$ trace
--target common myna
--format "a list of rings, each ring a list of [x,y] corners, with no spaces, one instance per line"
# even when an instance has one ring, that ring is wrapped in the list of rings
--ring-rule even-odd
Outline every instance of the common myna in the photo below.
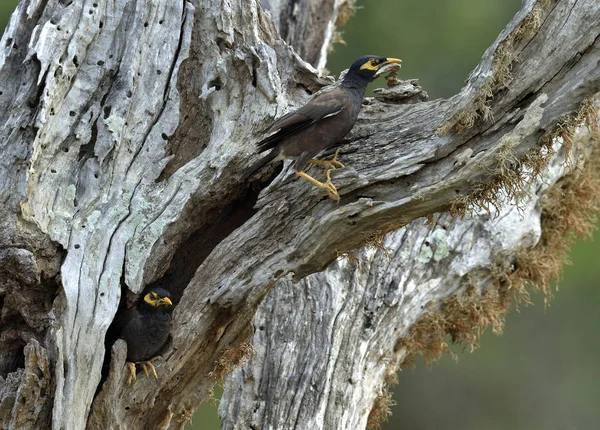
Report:
[[[127,344],[127,358],[130,375],[127,382],[129,384],[136,379],[136,363],[140,363],[147,377],[149,368],[155,378],[159,378],[151,361],[161,357],[154,357],[164,345],[168,337],[172,322],[171,315],[173,308],[173,304],[169,297],[169,292],[160,288],[154,288],[142,297],[135,307],[128,309],[119,317],[117,324],[121,329],[120,336]]]
[[[267,131],[270,135],[257,143],[260,152],[271,150],[267,155],[252,166],[248,173],[244,176],[244,181],[271,161],[289,158],[296,160],[294,167],[296,175],[325,190],[331,199],[339,202],[339,195],[330,178],[330,170],[345,166],[337,158],[337,152],[333,160],[313,160],[317,154],[338,142],[351,130],[355,123],[361,107],[367,85],[372,80],[379,69],[386,65],[402,61],[398,59],[374,56],[362,56],[353,63],[347,73],[339,83],[323,89],[314,95],[306,105],[281,117],[272,124]],[[304,172],[308,162],[325,168],[326,183],[320,182]]]

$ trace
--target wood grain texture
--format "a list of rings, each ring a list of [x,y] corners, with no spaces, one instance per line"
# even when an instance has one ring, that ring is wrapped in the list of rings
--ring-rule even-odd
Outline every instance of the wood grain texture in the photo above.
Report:
[[[228,375],[219,409],[224,429],[253,428],[271,428],[334,429],[365,428],[376,400],[387,393],[391,381],[411,352],[404,340],[411,338],[411,328],[424,317],[444,310],[444,302],[452,296],[486,299],[498,294],[509,300],[511,294],[509,285],[497,290],[497,268],[502,265],[514,268],[516,253],[538,243],[542,231],[540,202],[552,186],[572,170],[565,168],[564,151],[557,145],[558,154],[543,177],[529,185],[530,198],[518,208],[509,199],[500,205],[498,211],[490,214],[483,210],[466,221],[446,213],[418,219],[385,237],[377,248],[368,246],[352,257],[345,256],[333,262],[325,271],[309,275],[297,284],[283,278],[267,295],[254,317],[253,353],[249,362]],[[494,319],[487,324],[499,324]]]
[[[319,8],[292,8],[293,2],[268,2],[272,14],[266,14],[257,0],[221,1],[98,0],[75,2],[22,0],[0,43],[1,194],[5,204],[1,207],[2,323],[0,330],[0,420],[7,428],[178,428],[206,397],[220,376],[240,359],[233,354],[253,333],[252,318],[265,297],[269,297],[254,324],[288,315],[291,332],[323,322],[316,349],[299,339],[291,355],[313,348],[312,372],[301,374],[295,365],[282,369],[281,378],[292,380],[298,390],[311,390],[306,378],[319,377],[320,398],[304,402],[293,396],[279,398],[281,410],[265,400],[258,415],[247,418],[257,392],[266,399],[282,388],[265,378],[256,367],[264,357],[233,374],[231,393],[222,406],[227,428],[292,422],[327,428],[340,412],[348,426],[362,427],[387,368],[382,361],[398,336],[419,318],[421,306],[459,291],[460,282],[443,282],[438,273],[475,276],[482,291],[486,286],[484,247],[509,254],[519,246],[534,244],[539,234],[539,214],[534,207],[544,191],[535,192],[523,220],[512,219],[515,208],[507,203],[508,224],[480,217],[466,223],[446,215],[435,216],[435,224],[425,226],[419,218],[447,211],[458,197],[469,195],[494,178],[500,156],[508,151],[519,156],[540,146],[539,139],[600,89],[600,9],[595,0],[528,1],[487,51],[460,93],[450,99],[416,103],[410,82],[405,97],[382,94],[364,106],[358,124],[339,149],[346,168],[333,173],[342,199],[338,206],[316,189],[293,178],[287,165],[280,174],[265,170],[260,184],[239,184],[244,172],[259,156],[252,144],[272,119],[299,105],[331,79],[319,77],[309,62],[321,67],[340,2],[323,2],[332,7],[324,16]],[[109,362],[104,363],[105,336],[119,307],[130,305],[147,285],[167,286],[177,303],[171,337],[157,367],[159,381],[139,377],[134,387],[126,387],[125,344],[116,342]],[[335,260],[339,253],[361,248],[371,233],[392,230],[407,226],[385,239],[395,255],[388,264],[379,253],[366,252],[360,271]],[[257,354],[271,342],[274,357],[289,358],[280,338],[255,333]],[[306,47],[301,36],[318,15],[327,22]],[[550,183],[567,174],[559,154],[546,173]],[[295,27],[288,27],[292,49],[278,32],[286,14],[295,13]],[[255,384],[274,388],[264,392],[240,383],[242,371],[256,375]],[[14,406],[19,394],[32,393],[27,411]],[[339,346],[356,336],[365,338],[355,349]],[[297,308],[280,305],[289,295],[298,296]],[[439,133],[449,123],[465,130]],[[369,306],[367,325],[358,310]],[[399,334],[385,335],[391,325]],[[311,309],[309,316],[292,309]]]
[[[334,31],[342,13],[342,21],[344,14],[350,14],[349,9],[353,8],[354,0],[326,0],[317,2],[308,0],[261,0],[261,7],[270,14],[281,38],[296,51],[299,56],[319,70],[326,66],[328,50],[334,36]]]

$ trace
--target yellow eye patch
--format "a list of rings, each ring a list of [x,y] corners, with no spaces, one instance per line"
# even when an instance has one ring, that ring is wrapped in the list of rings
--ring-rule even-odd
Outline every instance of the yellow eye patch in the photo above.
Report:
[[[150,293],[144,296],[144,301],[149,304],[153,306],[157,306],[157,301],[156,294],[154,293]]]
[[[155,292],[147,293],[144,297],[144,301],[150,305],[155,307],[164,306],[172,306],[173,304],[171,300],[167,297],[161,298],[159,294]]]
[[[381,64],[381,60],[373,58],[365,62],[360,68],[362,70],[370,70],[377,71],[379,68]]]
[[[396,64],[402,63],[400,59],[392,58],[386,58],[380,57],[382,58],[369,58],[360,68],[361,70],[365,70],[378,71],[381,67],[391,63]]]

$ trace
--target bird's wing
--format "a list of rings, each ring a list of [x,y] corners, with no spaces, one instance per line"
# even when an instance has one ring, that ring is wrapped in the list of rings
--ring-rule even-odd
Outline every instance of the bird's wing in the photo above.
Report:
[[[321,120],[339,114],[344,108],[344,103],[335,89],[318,94],[305,105],[297,110],[289,113],[278,119],[269,127],[268,132],[274,133],[257,143],[260,153],[272,148],[284,138],[295,134],[311,126]]]
[[[135,306],[122,312],[118,315],[114,325],[118,332],[121,333],[126,326],[127,326],[129,322],[135,319],[139,316],[139,312]]]

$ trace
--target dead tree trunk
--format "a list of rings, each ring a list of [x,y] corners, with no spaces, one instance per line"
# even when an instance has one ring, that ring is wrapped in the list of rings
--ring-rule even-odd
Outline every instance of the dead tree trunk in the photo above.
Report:
[[[0,233],[0,422],[2,428],[178,428],[225,374],[250,357],[251,361],[231,374],[221,410],[225,428],[361,428],[385,410],[385,386],[406,357],[419,351],[435,355],[444,349],[444,335],[473,343],[482,326],[500,323],[514,293],[530,280],[545,288],[556,269],[569,231],[584,232],[596,203],[597,122],[594,96],[600,89],[600,7],[596,0],[528,0],[483,57],[460,93],[450,99],[421,102],[419,88],[413,81],[387,90],[364,106],[359,122],[340,151],[347,168],[334,172],[342,200],[337,206],[318,190],[284,172],[265,172],[261,184],[240,184],[243,173],[257,157],[252,145],[272,118],[302,103],[326,82],[299,55],[322,67],[336,21],[349,5],[345,0],[314,2],[237,0],[233,2],[156,0],[22,0],[0,43],[1,196]],[[140,378],[133,387],[126,387],[125,344],[117,341],[105,363],[105,336],[120,304],[130,304],[150,284],[169,288],[177,302],[171,338],[157,367],[160,380]]]

